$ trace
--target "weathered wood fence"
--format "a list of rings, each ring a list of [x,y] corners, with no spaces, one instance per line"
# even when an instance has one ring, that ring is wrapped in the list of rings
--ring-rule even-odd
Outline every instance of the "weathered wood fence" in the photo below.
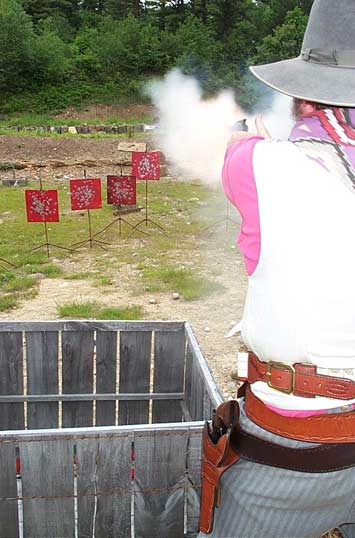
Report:
[[[223,399],[211,375],[189,324],[181,322],[126,322],[71,321],[67,322],[0,322],[0,503],[0,538],[174,538],[197,536],[200,486],[200,453],[202,422]]]

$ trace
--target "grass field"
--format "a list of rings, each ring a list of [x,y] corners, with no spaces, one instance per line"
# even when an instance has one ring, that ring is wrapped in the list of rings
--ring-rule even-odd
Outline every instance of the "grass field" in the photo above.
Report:
[[[153,118],[151,114],[146,114],[128,117],[124,117],[117,115],[109,115],[105,117],[97,117],[93,116],[84,120],[77,118],[56,117],[48,114],[18,113],[11,115],[6,115],[0,119],[0,127],[7,127],[28,126],[39,127],[47,125],[50,126],[73,126],[81,124],[96,125],[113,125],[128,124],[132,125],[137,124],[149,124],[152,122]]]
[[[194,258],[196,236],[211,222],[212,215],[225,203],[221,194],[210,192],[198,182],[190,183],[163,180],[149,184],[149,212],[165,228],[166,236],[155,230],[140,227],[144,231],[148,231],[149,235],[144,235],[138,232],[131,238],[127,237],[129,229],[124,227],[120,238],[117,223],[99,238],[109,243],[106,251],[97,246],[91,250],[87,244],[71,254],[56,248],[51,250],[51,258],[47,257],[45,249],[30,251],[45,241],[44,225],[40,223],[26,223],[24,188],[0,187],[0,257],[17,267],[13,269],[4,262],[0,266],[0,311],[10,311],[19,301],[29,299],[36,295],[40,278],[60,278],[68,280],[88,279],[99,289],[104,290],[111,286],[118,268],[124,266],[140,277],[132,280],[132,296],[143,293],[160,292],[177,292],[185,300],[198,299],[221,289],[221,285],[215,282],[213,273],[209,276]],[[88,216],[86,211],[71,211],[70,206],[69,184],[67,180],[54,182],[48,179],[43,181],[43,188],[55,188],[59,190],[60,223],[48,223],[49,242],[67,247],[88,238]],[[107,316],[95,304],[58,305],[58,316],[94,317]],[[94,234],[113,220],[112,206],[108,206],[104,200],[102,209],[90,212]],[[144,183],[138,182],[138,198],[140,205],[144,205]],[[125,217],[133,224],[144,218],[143,212]],[[143,314],[138,310],[125,313],[139,318]],[[187,258],[187,265],[177,261],[181,253]],[[75,272],[66,261],[71,259],[76,261]],[[38,188],[38,182],[31,181],[26,188]],[[120,312],[110,312],[119,319]]]

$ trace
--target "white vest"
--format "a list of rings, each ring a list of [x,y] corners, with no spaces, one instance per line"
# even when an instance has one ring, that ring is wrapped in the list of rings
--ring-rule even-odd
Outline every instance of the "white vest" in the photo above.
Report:
[[[351,183],[350,167],[339,147],[325,142],[297,144],[272,140],[266,140],[255,145],[253,165],[258,196],[261,236],[261,251],[257,268],[250,278],[242,326],[243,339],[262,361],[272,360],[290,363],[299,362],[317,364],[319,373],[326,373],[322,370],[336,369],[331,375],[355,377],[355,191]],[[260,382],[253,384],[253,391],[265,402],[287,409],[323,409],[340,406],[350,402],[324,398],[311,399],[285,395]],[[343,369],[351,369],[344,374]]]

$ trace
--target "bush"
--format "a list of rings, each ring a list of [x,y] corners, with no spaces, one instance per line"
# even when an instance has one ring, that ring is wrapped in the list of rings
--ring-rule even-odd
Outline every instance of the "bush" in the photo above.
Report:
[[[74,60],[74,68],[77,73],[92,79],[97,79],[99,76],[99,60],[98,60],[96,48],[99,37],[99,33],[97,27],[89,27],[85,25],[79,31],[72,45],[72,53]]]
[[[94,87],[86,82],[77,80],[74,84],[69,81],[54,85],[49,85],[39,89],[34,86],[30,91],[24,92],[19,95],[5,95],[0,105],[0,112],[5,114],[23,111],[25,110],[30,113],[59,112],[69,106],[82,106],[83,101],[89,97],[94,91]]]
[[[0,0],[0,90],[4,90],[9,87],[14,88],[19,88],[24,86],[26,79],[30,76],[32,61],[32,47],[34,38],[34,34],[30,17],[25,13],[19,1],[15,0]]]
[[[164,57],[162,53],[159,38],[159,30],[149,22],[145,24],[131,15],[122,21],[117,21],[108,16],[104,18],[98,32],[96,43],[97,56],[99,64],[103,74],[110,77],[120,75],[120,74],[130,78],[135,77],[140,77],[144,74],[151,74],[160,73]]]
[[[217,42],[212,31],[205,26],[201,20],[191,15],[185,23],[180,26],[176,33],[176,53],[178,66],[182,67],[187,74],[193,74],[195,70],[202,66],[207,67],[212,67],[219,64],[222,57],[223,48],[221,43]]]
[[[61,38],[52,31],[48,30],[44,30],[34,41],[33,46],[33,70],[34,76],[33,78],[39,82],[53,82],[60,81],[69,70],[69,55],[70,51],[69,46],[62,41]]]
[[[286,15],[284,23],[276,28],[272,34],[264,38],[261,44],[257,49],[257,54],[252,58],[251,62],[255,64],[260,63],[268,63],[295,57],[299,55],[305,30],[307,25],[308,18],[300,8],[296,7]]]

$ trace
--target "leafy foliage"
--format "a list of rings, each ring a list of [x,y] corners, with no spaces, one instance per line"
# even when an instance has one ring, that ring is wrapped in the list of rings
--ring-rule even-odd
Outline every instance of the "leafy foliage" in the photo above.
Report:
[[[4,90],[8,86],[15,88],[21,87],[30,75],[32,57],[31,47],[34,35],[31,19],[23,10],[21,4],[16,0],[0,0],[0,33],[1,37],[0,44],[0,90]]]
[[[0,111],[26,110],[30,112],[43,112],[78,104],[81,100],[100,95],[105,100],[113,99],[118,100],[137,99],[144,82],[150,77],[163,75],[170,68],[179,66],[185,73],[198,77],[206,92],[211,93],[228,86],[234,89],[240,101],[245,105],[252,105],[256,94],[246,73],[249,63],[273,61],[298,55],[312,0],[144,0],[37,0],[0,0]]]
[[[266,63],[272,61],[284,60],[298,56],[299,52],[301,48],[302,40],[307,23],[307,17],[298,6],[295,9],[289,12],[286,16],[284,23],[276,28],[272,35],[266,36],[259,47],[256,54],[253,59],[254,63]]]

